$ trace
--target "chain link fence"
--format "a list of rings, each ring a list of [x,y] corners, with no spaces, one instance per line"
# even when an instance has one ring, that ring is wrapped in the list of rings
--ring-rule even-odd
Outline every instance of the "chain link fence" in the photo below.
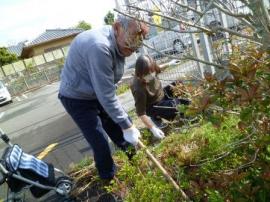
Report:
[[[126,72],[122,83],[129,83],[132,76],[131,69],[134,69],[136,59],[139,54],[144,53],[151,55],[159,64],[167,63],[169,67],[160,75],[160,79],[167,83],[177,80],[198,80],[203,79],[205,71],[212,71],[212,73],[221,74],[220,79],[228,74],[228,70],[219,70],[213,66],[197,62],[193,60],[185,59],[188,56],[201,59],[210,63],[212,62],[225,66],[228,61],[228,57],[231,47],[228,41],[230,36],[222,32],[214,35],[206,35],[202,33],[179,33],[184,30],[191,31],[193,30],[173,21],[167,20],[163,22],[163,26],[170,27],[170,30],[161,30],[154,26],[149,26],[152,31],[151,37],[144,41],[145,45],[139,52],[126,59]],[[63,66],[65,57],[67,54],[69,46],[25,60],[21,61],[2,67],[2,76],[0,70],[0,78],[6,83],[9,90],[13,96],[21,94],[26,91],[38,88],[54,81],[58,81],[61,70]],[[206,17],[202,19],[207,26],[218,26],[225,23],[228,28],[241,32],[245,29],[238,21],[221,15],[221,13],[215,9],[210,9],[206,13]],[[190,12],[183,11],[179,9],[180,14],[199,23],[199,19],[194,18],[195,15]],[[33,70],[32,75],[25,70]],[[150,15],[150,22],[152,17]]]
[[[221,10],[212,5],[213,1],[196,1],[182,0],[177,2],[169,0],[160,1],[158,0],[141,0],[143,1],[131,0],[126,1],[118,0],[120,11],[129,15],[135,14],[142,20],[150,24],[150,32],[147,40],[144,41],[145,47],[143,52],[152,56],[159,64],[168,62],[172,59],[177,59],[181,61],[181,68],[177,67],[172,73],[174,75],[164,74],[165,79],[171,80],[176,75],[180,75],[193,76],[194,79],[203,79],[205,71],[216,75],[218,79],[222,79],[230,74],[228,69],[229,57],[232,52],[232,46],[234,42],[238,43],[240,39],[233,38],[229,32],[221,31],[206,32],[196,28],[196,26],[212,30],[218,30],[219,26],[238,34],[246,32],[246,27],[240,19],[241,18],[228,15]],[[230,0],[222,2],[230,11],[237,14],[240,13],[246,14],[250,11],[243,3]],[[197,62],[187,63],[184,61],[196,61]]]
[[[28,91],[39,88],[55,81],[58,81],[60,78],[61,69],[63,68],[64,61],[69,49],[69,46],[66,46],[41,55],[34,56],[34,57],[22,60],[0,67],[0,79],[7,87],[11,95],[14,96],[20,95]]]
[[[20,95],[28,91],[36,89],[53,82],[58,81],[60,80],[60,76],[61,70],[63,67],[63,65],[55,65],[57,66],[52,66],[48,69],[44,69],[34,73],[26,75],[18,74],[13,76],[12,78],[8,77],[2,79],[2,81],[7,87],[11,95],[14,96]]]

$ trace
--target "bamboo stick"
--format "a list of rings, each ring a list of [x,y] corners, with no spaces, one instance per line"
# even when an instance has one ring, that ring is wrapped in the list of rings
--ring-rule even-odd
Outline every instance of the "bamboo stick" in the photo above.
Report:
[[[181,194],[184,199],[190,201],[190,200],[183,190],[182,190],[174,180],[169,174],[163,167],[161,164],[154,156],[146,147],[143,143],[139,140],[138,144],[143,150],[144,148],[147,155],[154,163],[160,170],[162,173],[173,186],[178,192],[179,190]]]

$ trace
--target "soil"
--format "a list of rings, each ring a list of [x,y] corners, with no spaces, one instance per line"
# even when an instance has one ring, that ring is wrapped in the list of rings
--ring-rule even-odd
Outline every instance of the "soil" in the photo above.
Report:
[[[77,196],[75,201],[78,202],[121,202],[124,201],[117,196],[111,193],[108,193],[104,187],[105,185],[106,187],[107,182],[103,183],[99,182],[94,182],[96,183],[91,184],[89,188],[88,188]]]

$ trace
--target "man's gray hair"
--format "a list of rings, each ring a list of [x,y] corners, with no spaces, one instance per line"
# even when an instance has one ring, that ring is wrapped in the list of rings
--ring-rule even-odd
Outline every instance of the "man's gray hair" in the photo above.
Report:
[[[130,22],[133,21],[134,21],[134,19],[127,16],[122,15],[118,15],[116,21],[117,22],[118,22],[122,25],[125,30],[127,30]]]

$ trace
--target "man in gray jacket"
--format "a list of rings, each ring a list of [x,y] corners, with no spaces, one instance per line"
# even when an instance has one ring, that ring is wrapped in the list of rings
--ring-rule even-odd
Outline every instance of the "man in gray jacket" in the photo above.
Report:
[[[121,15],[112,26],[105,26],[100,29],[95,29],[86,31],[78,35],[71,44],[61,76],[61,81],[59,93],[59,97],[64,107],[78,126],[86,139],[93,149],[95,163],[101,179],[112,179],[115,173],[115,166],[110,151],[108,143],[105,137],[107,134],[115,144],[123,150],[127,152],[129,145],[136,145],[140,136],[140,132],[133,124],[121,105],[116,95],[116,89],[115,84],[123,77],[124,69],[125,57],[129,56],[142,45],[142,40],[148,32],[148,27],[144,24],[133,19]]]

